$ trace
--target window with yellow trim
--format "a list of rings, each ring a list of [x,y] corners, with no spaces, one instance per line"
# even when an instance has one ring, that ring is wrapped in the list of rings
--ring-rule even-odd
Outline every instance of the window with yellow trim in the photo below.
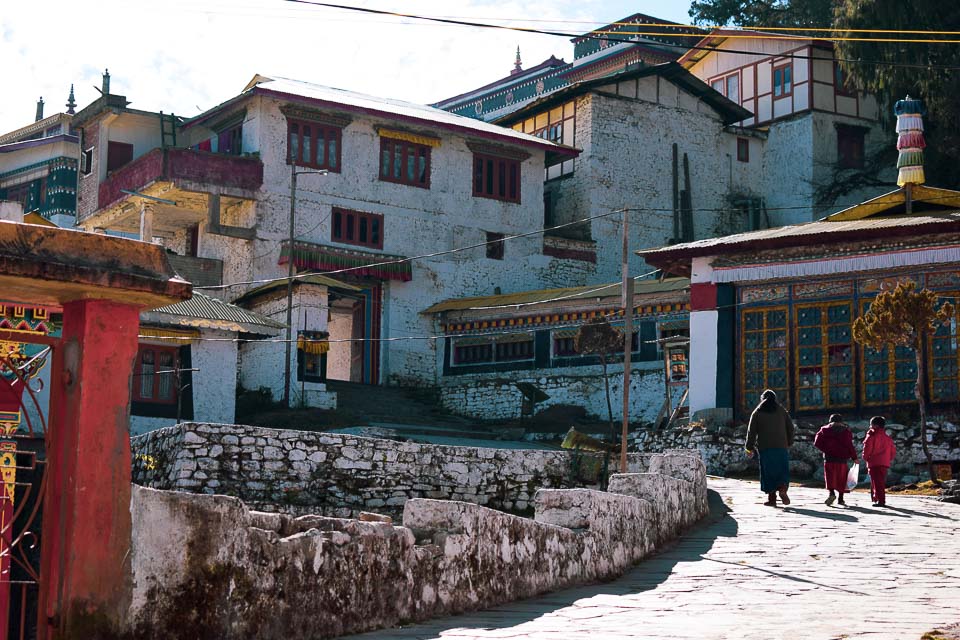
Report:
[[[751,410],[759,401],[760,392],[768,388],[773,389],[781,398],[785,398],[788,385],[787,353],[788,339],[788,317],[786,307],[760,308],[743,310],[741,314],[741,405],[745,411]]]
[[[915,402],[914,389],[917,374],[915,354],[911,348],[900,346],[894,348],[886,347],[880,350],[864,347],[862,351],[862,404],[866,406],[887,405]],[[869,309],[871,301],[863,302],[862,312],[866,313]]]
[[[955,312],[949,323],[939,326],[934,334],[930,339],[929,358],[928,364],[930,388],[930,398],[932,402],[944,402],[960,400],[960,390],[958,382],[958,371],[960,371],[960,349],[958,349],[958,317],[960,317],[960,296],[954,295],[940,297],[939,304],[949,302],[954,305]]]
[[[825,303],[797,306],[795,310],[796,351],[795,376],[797,386],[796,393],[796,410],[849,407],[854,405],[854,390],[853,347],[851,329],[851,303]]]

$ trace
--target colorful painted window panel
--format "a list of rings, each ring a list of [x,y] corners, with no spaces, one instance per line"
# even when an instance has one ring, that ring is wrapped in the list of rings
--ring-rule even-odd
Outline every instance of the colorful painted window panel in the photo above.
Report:
[[[862,368],[863,385],[862,392],[862,404],[867,406],[874,405],[889,405],[915,402],[914,387],[917,375],[915,354],[911,348],[900,346],[892,349],[888,347],[879,350],[863,347]],[[862,309],[864,313],[869,310],[870,302],[865,302]]]
[[[827,408],[852,406],[854,402],[853,350],[850,320],[851,308],[849,303],[823,303],[800,306],[795,308],[797,361],[795,373],[797,388],[796,402],[798,410],[811,410]]]
[[[934,402],[950,402],[960,400],[960,385],[958,381],[960,350],[958,346],[958,317],[960,313],[958,306],[958,297],[941,297],[940,303],[950,302],[954,307],[954,315],[948,323],[939,326],[930,340],[928,359],[928,374],[930,382],[930,399]]]
[[[744,410],[750,410],[759,400],[759,395],[765,388],[770,388],[783,395],[788,387],[787,332],[787,314],[784,308],[767,309],[745,309],[741,315],[741,403]]]

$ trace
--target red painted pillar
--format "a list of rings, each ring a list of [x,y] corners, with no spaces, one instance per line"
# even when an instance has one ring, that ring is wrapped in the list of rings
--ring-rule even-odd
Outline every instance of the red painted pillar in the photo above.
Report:
[[[47,472],[41,548],[41,586],[38,635],[41,639],[96,637],[109,635],[124,617],[129,604],[131,579],[128,554],[131,542],[130,496],[131,469],[128,424],[131,373],[138,346],[139,307],[105,300],[82,300],[63,304],[62,345],[57,351],[53,366],[60,374],[60,384],[52,390],[51,421],[52,437],[48,437]]]

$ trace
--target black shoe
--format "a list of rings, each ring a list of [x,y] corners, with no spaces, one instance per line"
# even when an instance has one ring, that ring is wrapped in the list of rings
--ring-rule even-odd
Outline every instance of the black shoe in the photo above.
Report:
[[[883,504],[878,502],[875,502],[871,504],[873,505],[871,506],[875,507],[879,507],[884,506]]]

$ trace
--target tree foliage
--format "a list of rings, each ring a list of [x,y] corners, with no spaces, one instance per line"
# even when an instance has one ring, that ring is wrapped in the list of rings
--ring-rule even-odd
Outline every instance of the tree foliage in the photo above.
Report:
[[[920,412],[921,442],[928,465],[931,479],[935,480],[932,457],[929,451],[926,432],[926,409],[923,390],[925,371],[922,348],[925,337],[934,333],[938,327],[950,321],[954,317],[955,309],[949,301],[938,307],[938,296],[932,291],[925,289],[917,291],[915,282],[899,282],[894,290],[881,292],[872,303],[867,313],[855,320],[852,329],[853,339],[862,345],[878,350],[899,346],[908,347],[915,353],[917,376],[914,389]]]
[[[894,101],[908,94],[925,102],[927,109],[925,124],[927,145],[925,167],[927,182],[943,188],[960,188],[960,175],[954,170],[960,159],[960,77],[956,70],[942,67],[960,67],[960,48],[954,44],[841,41],[836,43],[837,56],[841,65],[857,88],[877,95],[886,127],[892,132],[894,120],[891,109]],[[833,24],[836,36],[865,36],[852,30],[863,29],[960,31],[960,3],[937,0],[841,0],[837,3]],[[879,38],[925,39],[955,39],[955,36],[912,34],[870,34]]]
[[[608,364],[612,357],[624,347],[625,336],[621,331],[611,326],[604,317],[595,317],[579,327],[574,339],[574,344],[578,353],[586,355],[596,355],[602,364],[611,442],[616,442],[616,431],[613,419],[609,380],[607,369]]]
[[[695,24],[715,26],[735,25],[745,27],[829,27],[833,17],[833,9],[837,0],[692,0],[689,13]]]

